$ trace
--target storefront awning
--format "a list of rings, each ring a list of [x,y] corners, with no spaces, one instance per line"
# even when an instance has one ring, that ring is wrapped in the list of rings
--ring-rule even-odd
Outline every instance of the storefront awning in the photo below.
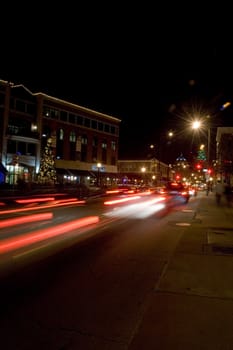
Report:
[[[95,173],[87,170],[75,169],[70,169],[56,168],[56,170],[57,174],[71,176],[85,176],[96,177]]]

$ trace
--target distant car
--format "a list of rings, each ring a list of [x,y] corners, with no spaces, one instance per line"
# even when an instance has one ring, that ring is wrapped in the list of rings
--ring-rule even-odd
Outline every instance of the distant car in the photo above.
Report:
[[[119,193],[126,194],[133,194],[138,192],[138,191],[137,187],[132,185],[127,185],[121,184],[117,186],[117,189]]]
[[[189,192],[190,196],[197,196],[198,191],[197,188],[198,187],[190,186],[189,188]]]
[[[182,203],[188,203],[188,202],[190,198],[190,194],[189,189],[179,182],[172,182],[172,181],[167,183],[163,190],[165,195],[167,195],[171,201],[177,203],[177,204]]]

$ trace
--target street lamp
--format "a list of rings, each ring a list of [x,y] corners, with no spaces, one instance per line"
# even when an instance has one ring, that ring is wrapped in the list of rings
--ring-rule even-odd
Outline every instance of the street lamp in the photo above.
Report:
[[[208,127],[208,129],[207,134],[208,132],[207,139],[208,139],[207,144],[207,164],[209,169],[210,165],[210,148],[211,132],[210,127]]]
[[[194,120],[190,120],[189,123],[190,123],[193,130],[199,130],[203,132],[204,129],[206,131],[205,132],[207,140],[207,152],[206,163],[209,170],[212,165],[213,153],[212,143],[214,134],[214,129],[220,126],[221,125],[222,121],[221,119],[216,123],[216,118],[219,114],[214,113],[215,120],[215,124],[214,127],[211,118],[212,114],[213,116],[213,112],[210,116],[208,113],[198,112],[199,114],[198,118]],[[223,104],[222,104],[219,110],[222,112],[230,106],[231,106],[231,101],[227,101]],[[215,144],[215,154],[216,152],[216,142]]]
[[[144,175],[146,171],[146,169],[147,168],[143,167],[142,166],[141,171],[143,175],[142,178],[142,182],[144,182],[144,176],[146,175]]]
[[[156,160],[155,151],[155,147],[152,143],[150,146],[150,148],[153,152],[153,177],[152,175],[153,182],[155,182],[156,176],[155,166]]]
[[[97,168],[98,172],[97,177],[97,186],[100,187],[100,169],[102,166],[102,164],[101,163],[97,163]]]
[[[210,127],[209,125],[205,126],[201,120],[197,120],[197,119],[192,122],[192,128],[195,132],[195,130],[207,129],[207,167],[211,166],[210,165],[210,142],[211,136],[210,131]],[[209,116],[206,117],[209,118]]]
[[[153,151],[154,167],[154,174],[153,178],[155,178],[155,161],[156,159],[155,154],[157,153],[158,160],[157,177],[158,184],[161,185],[161,179],[162,175],[161,170],[161,142],[166,140],[169,145],[168,140],[172,139],[173,135],[174,137],[174,132],[171,130],[166,133],[167,134],[161,135],[160,133],[157,145],[157,150],[155,150],[156,146],[153,144],[150,145],[150,147]],[[168,172],[169,174],[169,171]]]

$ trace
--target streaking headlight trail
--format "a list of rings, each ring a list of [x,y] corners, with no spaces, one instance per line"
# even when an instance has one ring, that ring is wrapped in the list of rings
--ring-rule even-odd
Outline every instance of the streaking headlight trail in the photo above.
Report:
[[[111,211],[104,214],[105,215],[109,217],[129,217],[129,216],[141,219],[152,215],[156,213],[165,208],[165,197],[159,197],[146,201],[141,202],[143,203],[136,203],[125,205],[122,207],[117,207],[115,208]]]

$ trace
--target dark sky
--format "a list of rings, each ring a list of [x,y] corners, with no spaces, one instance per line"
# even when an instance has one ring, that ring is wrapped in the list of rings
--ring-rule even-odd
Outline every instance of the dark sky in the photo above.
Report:
[[[144,5],[117,6],[113,3],[108,6],[86,2],[85,8],[67,6],[48,8],[42,4],[27,9],[15,8],[15,12],[21,14],[3,25],[6,30],[1,42],[0,69],[0,79],[23,84],[33,92],[40,91],[116,117],[122,120],[120,127],[120,159],[133,158],[146,155],[149,144],[165,143],[164,136],[168,130],[173,129],[179,137],[174,140],[172,147],[174,154],[192,150],[191,135],[186,132],[187,121],[192,115],[206,113],[222,119],[220,107],[223,102],[231,99],[233,80],[232,48],[228,38],[226,29],[220,23],[221,18],[219,7],[214,14],[209,8],[206,14],[198,8],[183,9],[172,8],[166,4],[158,9]],[[226,124],[229,122],[230,106]]]

